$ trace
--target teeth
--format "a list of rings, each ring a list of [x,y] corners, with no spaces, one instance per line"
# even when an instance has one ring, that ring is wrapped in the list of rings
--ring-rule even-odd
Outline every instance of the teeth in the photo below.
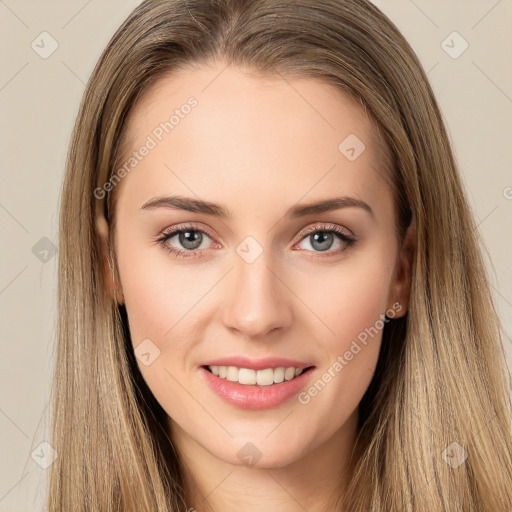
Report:
[[[251,385],[268,386],[277,383],[290,380],[299,375],[303,372],[303,368],[298,368],[290,367],[286,368],[282,367],[276,368],[269,368],[261,370],[256,370],[244,368],[239,368],[232,366],[208,366],[212,374],[231,381],[246,385]]]

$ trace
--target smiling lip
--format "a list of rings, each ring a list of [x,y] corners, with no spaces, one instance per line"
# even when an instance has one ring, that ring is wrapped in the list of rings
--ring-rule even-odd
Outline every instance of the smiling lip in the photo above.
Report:
[[[234,356],[207,361],[201,366],[233,366],[239,368],[244,368],[256,370],[261,370],[269,368],[287,367],[304,368],[304,369],[310,366],[314,366],[312,362],[306,362],[283,358],[269,357],[256,360],[243,356]]]
[[[309,363],[281,358],[267,358],[255,361],[241,356],[220,359],[209,361],[199,368],[201,376],[205,379],[210,389],[229,404],[241,409],[256,410],[269,409],[280,405],[299,393],[316,372],[316,368]],[[258,370],[269,368],[288,367],[303,368],[304,372],[290,380],[266,386],[252,385],[243,385],[214,375],[205,367],[214,366],[235,366],[239,368],[247,368]]]

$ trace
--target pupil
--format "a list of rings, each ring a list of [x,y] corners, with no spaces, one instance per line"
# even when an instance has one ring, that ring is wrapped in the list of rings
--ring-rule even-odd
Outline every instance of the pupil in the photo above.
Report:
[[[332,244],[332,236],[334,236],[330,233],[324,232],[318,232],[313,235],[312,234],[313,238],[312,246],[316,248],[318,248],[318,250],[323,251],[329,249]],[[315,243],[316,243],[320,242],[320,246],[315,247]],[[325,242],[327,241],[328,243]]]

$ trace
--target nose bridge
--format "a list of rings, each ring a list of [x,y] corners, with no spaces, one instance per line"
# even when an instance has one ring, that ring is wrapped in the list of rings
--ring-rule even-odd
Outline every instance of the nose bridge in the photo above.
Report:
[[[230,289],[227,293],[229,298],[224,304],[224,310],[222,316],[224,324],[227,328],[234,329],[250,337],[264,336],[272,330],[288,326],[292,320],[291,298],[284,285],[279,278],[279,273],[274,268],[272,255],[270,249],[265,249],[251,237],[247,237],[237,248],[233,256],[233,269],[228,280]]]

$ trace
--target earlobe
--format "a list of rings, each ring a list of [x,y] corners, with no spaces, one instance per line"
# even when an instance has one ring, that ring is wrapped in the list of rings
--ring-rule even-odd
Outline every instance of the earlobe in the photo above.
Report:
[[[399,261],[396,270],[393,284],[390,291],[389,306],[396,312],[395,317],[398,318],[403,316],[407,313],[409,302],[412,270],[414,258],[416,251],[416,224],[414,215],[410,224],[406,231],[400,250]]]
[[[99,264],[102,274],[102,280],[111,299],[118,304],[124,304],[124,298],[117,274],[114,268],[114,264],[113,259],[110,253],[109,236],[110,236],[108,223],[103,215],[99,215],[96,220],[96,230],[98,234],[100,245],[100,260]]]

